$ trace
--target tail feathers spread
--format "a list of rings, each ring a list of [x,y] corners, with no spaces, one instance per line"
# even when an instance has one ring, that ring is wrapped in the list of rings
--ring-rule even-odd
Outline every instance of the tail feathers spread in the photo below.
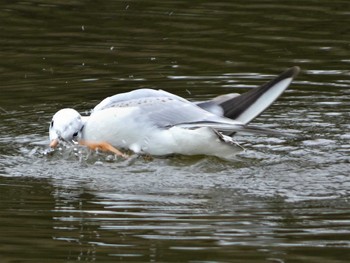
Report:
[[[294,78],[300,71],[299,67],[292,67],[281,74],[277,77],[271,81],[258,88],[253,89],[239,96],[233,98],[229,100],[224,101],[219,105],[222,107],[224,116],[241,122],[247,124],[259,115],[271,105],[286,89],[290,84]]]

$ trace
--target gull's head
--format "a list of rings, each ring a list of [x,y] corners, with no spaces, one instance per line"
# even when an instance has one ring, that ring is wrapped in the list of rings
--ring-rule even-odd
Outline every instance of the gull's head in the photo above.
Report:
[[[60,141],[72,142],[77,139],[79,133],[83,127],[84,124],[81,116],[76,110],[68,108],[59,110],[57,113],[55,113],[50,124],[49,132],[50,142],[50,147],[55,148]]]

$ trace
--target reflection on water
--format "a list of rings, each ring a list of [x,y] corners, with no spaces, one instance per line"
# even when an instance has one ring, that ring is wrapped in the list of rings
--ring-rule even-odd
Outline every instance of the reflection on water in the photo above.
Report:
[[[349,142],[350,79],[348,50],[349,22],[347,1],[297,3],[290,1],[254,1],[250,2],[232,1],[199,2],[154,0],[145,2],[106,1],[100,2],[28,1],[3,3],[0,18],[2,22],[0,73],[1,86],[0,101],[0,262],[77,262],[145,261],[156,262],[347,262],[349,257],[350,237],[349,191],[350,187]],[[106,96],[142,87],[161,88],[193,100],[200,100],[230,92],[241,92],[261,84],[291,65],[299,65],[303,70],[289,90],[253,124],[295,133],[296,138],[278,138],[263,136],[236,136],[245,149],[233,162],[202,156],[122,160],[106,154],[92,153],[82,148],[65,149],[52,153],[47,153],[48,125],[53,113],[63,107],[73,107],[85,113]]]

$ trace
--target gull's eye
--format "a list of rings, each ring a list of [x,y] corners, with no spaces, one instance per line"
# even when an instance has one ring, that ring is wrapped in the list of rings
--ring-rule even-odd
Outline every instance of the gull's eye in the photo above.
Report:
[[[51,127],[52,128],[54,124],[54,121],[52,120],[50,125]]]
[[[73,138],[74,137],[78,136],[78,132],[76,132],[73,134]]]

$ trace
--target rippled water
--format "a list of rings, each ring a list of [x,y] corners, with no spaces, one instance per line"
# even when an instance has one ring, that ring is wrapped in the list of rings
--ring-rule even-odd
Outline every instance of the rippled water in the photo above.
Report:
[[[348,1],[207,1],[8,1],[1,4],[0,79],[0,262],[116,262],[347,262],[350,257],[350,120],[350,52],[350,7]],[[290,88],[270,109],[254,121],[255,125],[289,131],[298,135],[294,138],[280,138],[265,136],[238,136],[237,140],[247,149],[231,162],[205,156],[122,160],[106,154],[91,153],[82,148],[63,150],[47,155],[48,124],[54,112],[63,107],[73,107],[85,113],[106,96],[143,87],[161,88],[192,100],[202,100],[229,92],[242,92],[262,84],[292,65],[299,65],[303,70]]]

